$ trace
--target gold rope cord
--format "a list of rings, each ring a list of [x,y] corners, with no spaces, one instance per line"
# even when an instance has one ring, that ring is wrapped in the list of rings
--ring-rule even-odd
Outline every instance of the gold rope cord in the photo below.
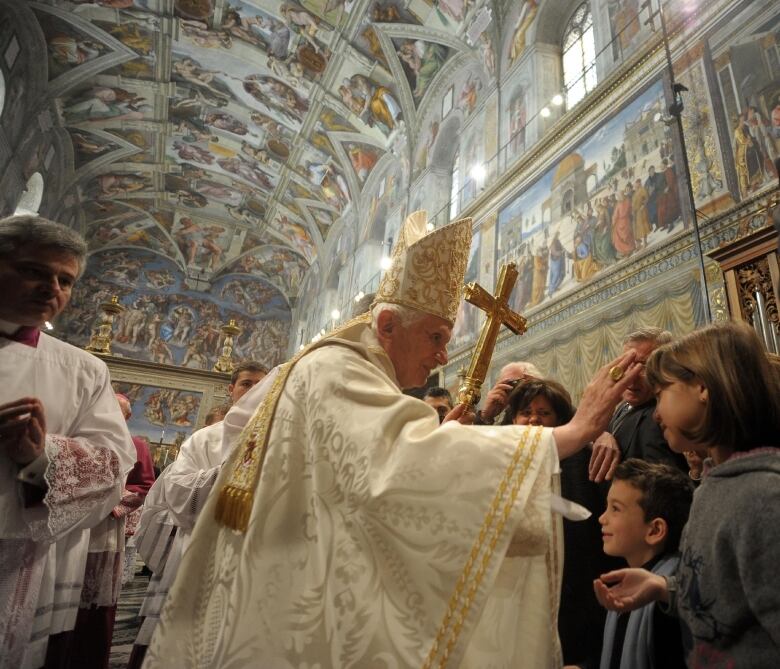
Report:
[[[451,598],[431,649],[423,665],[423,669],[432,669],[442,648],[441,655],[437,666],[441,669],[446,667],[450,654],[456,643],[477,591],[494,554],[496,545],[516,500],[520,488],[525,479],[543,434],[543,427],[525,430],[496,492]],[[484,547],[485,549],[470,587],[464,596],[463,591]],[[511,481],[513,485],[499,513],[499,507],[504,499]],[[526,449],[531,431],[535,434],[530,449]],[[520,472],[514,473],[524,453],[527,456],[520,466]],[[485,545],[492,527],[492,532],[487,546]]]

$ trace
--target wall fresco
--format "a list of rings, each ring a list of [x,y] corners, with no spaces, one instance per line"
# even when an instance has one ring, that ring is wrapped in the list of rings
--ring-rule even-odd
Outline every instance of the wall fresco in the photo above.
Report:
[[[604,270],[664,240],[682,229],[677,167],[674,163],[671,131],[665,124],[654,119],[666,107],[660,80],[633,100],[570,151],[565,154],[539,179],[527,187],[500,211],[498,222],[497,266],[512,261],[517,263],[520,276],[512,295],[512,308],[520,312],[538,306],[551,298],[592,279]]]

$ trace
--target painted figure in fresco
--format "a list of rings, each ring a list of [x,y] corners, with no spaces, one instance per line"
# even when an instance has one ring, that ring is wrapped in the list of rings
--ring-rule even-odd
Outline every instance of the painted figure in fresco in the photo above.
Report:
[[[200,235],[200,229],[190,217],[181,217],[179,221],[179,228],[173,232],[174,239],[187,260],[187,264],[190,265],[194,263],[197,250],[197,240]]]
[[[162,318],[159,313],[154,313],[146,326],[146,348],[151,351],[151,349],[160,337],[161,332]]]
[[[478,93],[482,86],[481,81],[469,74],[467,81],[462,86],[459,96],[459,105],[466,110],[468,115],[472,113],[476,107],[478,99]]]
[[[639,13],[640,9],[639,4],[636,0],[613,0],[609,4],[609,12],[612,20],[614,35],[617,39],[622,49],[625,50],[629,48],[633,39],[640,31]]]
[[[119,326],[116,338],[117,342],[127,344],[135,347],[145,322],[146,315],[144,311],[134,306],[126,310],[119,318]]]
[[[559,238],[559,231],[556,230],[549,247],[549,269],[548,296],[552,296],[559,288],[565,278],[567,253]]]
[[[72,131],[71,136],[72,141],[77,154],[83,154],[80,159],[90,156],[95,156],[117,147],[115,145],[103,142],[102,143],[92,139],[84,133]]]
[[[660,176],[663,178],[663,192],[658,196],[657,203],[657,216],[659,229],[672,230],[675,222],[680,217],[679,202],[679,195],[677,183],[677,177],[673,165],[669,159],[663,158],[662,160],[663,170]]]
[[[420,40],[406,40],[399,48],[397,53],[401,61],[405,63],[412,76],[410,82],[415,100],[419,101],[422,97],[435,76],[439,71],[448,57],[448,50],[445,46],[431,42],[424,42]]]
[[[69,35],[60,33],[49,38],[48,43],[49,52],[53,61],[61,65],[72,66],[79,65],[97,58],[108,50],[103,44],[80,35]]]
[[[241,136],[248,134],[248,129],[245,123],[244,123],[230,114],[223,112],[213,112],[206,114],[204,121],[209,126]]]
[[[258,17],[259,24],[264,31],[264,37],[266,41],[266,50],[269,55],[276,59],[285,60],[290,56],[292,33],[285,23],[269,16],[270,17]]]
[[[322,28],[329,30],[328,26],[321,22],[319,18],[298,5],[288,2],[284,2],[279,6],[279,11],[288,27],[299,34],[309,43],[316,53],[320,53],[321,49],[315,38],[319,30]]]
[[[173,144],[173,148],[181,160],[210,165],[214,163],[214,156],[208,151],[199,147],[194,144],[188,144],[178,140],[174,140]]]
[[[230,158],[222,158],[217,160],[217,164],[225,171],[240,177],[267,191],[273,191],[273,185],[268,176],[263,172],[241,156],[234,156]]]
[[[616,250],[618,259],[626,257],[633,253],[636,247],[633,229],[631,204],[632,200],[632,189],[630,184],[626,184],[625,188],[619,192],[619,199],[613,213],[612,226],[612,239],[613,245]]]
[[[647,238],[652,230],[649,222],[649,218],[647,208],[648,194],[642,183],[641,179],[636,179],[634,183],[634,187],[631,204],[633,219],[633,232],[638,250],[647,246]]]
[[[366,179],[378,160],[379,156],[375,151],[368,150],[358,145],[349,145],[348,154],[354,170],[359,180],[362,182]]]
[[[735,163],[741,194],[744,196],[759,187],[763,180],[762,169],[762,158],[754,139],[751,134],[746,119],[746,113],[742,112],[736,119],[734,131],[735,153]]]
[[[241,152],[247,156],[263,164],[268,164],[270,160],[268,153],[265,149],[255,147],[244,140],[241,144]]]
[[[315,185],[319,185],[326,200],[331,205],[340,209],[349,202],[349,193],[347,185],[342,175],[335,171],[333,167],[328,163],[318,163],[307,161],[306,164],[307,175],[310,182]]]
[[[401,108],[389,90],[383,86],[378,86],[365,76],[357,74],[348,79],[345,79],[339,88],[339,92],[344,103],[353,113],[371,127],[377,124],[387,133],[392,132],[401,116]]]
[[[290,112],[299,120],[308,109],[308,102],[295,91],[292,87],[273,77],[264,75],[254,74],[244,78],[244,89],[251,95],[261,102],[267,104],[269,98],[275,102],[277,107]]]
[[[152,357],[152,361],[158,364],[166,364],[171,365],[175,364],[174,356],[170,348],[161,338],[157,338],[149,347],[149,351]]]
[[[478,46],[484,66],[488,74],[492,77],[496,74],[496,61],[495,52],[491,35],[489,30],[485,30],[480,34]]]
[[[250,114],[250,118],[253,123],[264,130],[272,138],[279,140],[285,139],[285,128],[278,121],[266,115],[256,111],[252,111]]]
[[[219,244],[220,237],[225,233],[225,228],[213,225],[205,228],[200,244],[200,248],[205,254],[205,260],[203,264],[205,268],[212,269],[218,267],[223,253],[223,249]]]
[[[665,179],[662,175],[656,174],[655,166],[651,164],[648,168],[648,176],[644,183],[648,195],[647,208],[649,222],[653,229],[659,229],[660,225],[658,220],[657,207],[658,199],[665,189]]]
[[[525,148],[527,115],[526,108],[526,92],[524,87],[520,87],[510,101],[509,110],[509,119],[510,151],[512,156],[517,156],[524,152]]]
[[[179,23],[185,35],[191,39],[196,44],[204,48],[223,48],[228,49],[232,48],[232,38],[230,33],[225,30],[210,30],[205,22],[197,20],[180,19]]]
[[[121,42],[126,46],[144,56],[150,56],[154,47],[152,35],[149,31],[143,29],[139,23],[133,21],[111,26],[109,30],[110,34]]]
[[[755,106],[749,106],[747,110],[747,126],[755,144],[758,148],[763,160],[762,162],[765,174],[767,178],[776,178],[777,174],[774,166],[774,162],[779,155],[772,140],[769,127],[763,117]]]
[[[190,341],[186,348],[184,356],[182,360],[181,365],[185,367],[196,368],[205,368],[207,361],[206,355],[201,352],[201,350],[204,344],[204,338],[197,336],[190,340]]]
[[[197,406],[197,399],[191,395],[182,393],[178,393],[172,399],[170,404],[171,422],[178,426],[192,426],[192,414]]]
[[[526,45],[526,34],[534,20],[537,13],[539,4],[538,0],[525,0],[524,4],[517,19],[510,46],[509,53],[509,61],[511,65],[518,59],[524,50]]]
[[[97,121],[109,118],[120,120],[129,119],[143,119],[145,111],[151,111],[151,107],[146,103],[146,99],[122,88],[98,86],[84,92],[78,97],[82,98],[65,108],[63,114],[67,123],[76,123],[86,121]]]
[[[209,103],[221,107],[227,105],[232,96],[230,89],[217,77],[223,73],[216,71],[203,69],[193,58],[186,57],[179,60],[174,61],[172,65],[172,73],[177,77],[195,86],[197,92]]]
[[[420,151],[416,162],[415,171],[418,172],[426,169],[432,156],[434,145],[440,128],[440,124],[438,120],[433,120],[428,129],[427,138]]]
[[[166,421],[163,403],[164,399],[162,390],[158,390],[152,393],[151,393],[144,404],[144,414],[150,424],[161,426],[165,426]]]
[[[259,26],[261,20],[259,16],[242,16],[236,7],[228,6],[225,12],[221,28],[226,31],[234,37],[249,44],[262,48],[266,46],[265,41],[259,33],[254,28]]]
[[[549,266],[548,248],[546,241],[546,229],[545,236],[540,246],[533,254],[533,272],[531,296],[528,306],[531,307],[538,305],[544,300]]]
[[[458,23],[462,22],[465,17],[467,8],[471,1],[472,0],[434,0],[433,3],[443,15],[445,14]],[[448,21],[442,16],[445,25]]]
[[[588,219],[581,212],[575,212],[574,216],[575,224],[575,228],[573,238],[573,267],[575,280],[581,283],[587,281],[597,272],[601,269],[597,262],[594,260],[592,251],[593,245],[594,231]]]
[[[280,79],[284,80],[294,87],[299,87],[305,76],[305,71],[303,66],[298,60],[294,59],[285,60],[269,55],[266,62],[266,65],[272,73]]]
[[[112,197],[118,195],[144,190],[151,187],[151,183],[149,179],[143,175],[135,174],[119,174],[113,173],[98,176],[95,180],[98,188],[98,197]]]
[[[191,310],[184,306],[177,306],[172,312],[172,320],[174,324],[174,328],[171,341],[180,344],[185,344],[191,332],[194,321],[194,316]]]

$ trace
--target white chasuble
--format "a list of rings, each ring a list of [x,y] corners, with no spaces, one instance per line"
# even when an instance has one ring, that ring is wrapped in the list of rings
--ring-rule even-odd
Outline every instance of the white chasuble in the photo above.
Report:
[[[47,432],[44,456],[20,471],[19,467],[0,452],[0,645],[0,667],[37,667],[43,665],[48,635],[73,628],[78,609],[89,542],[89,530],[108,516],[122,494],[126,477],[136,460],[136,452],[112,389],[106,365],[94,356],[42,333],[37,348],[0,338],[0,404],[26,397],[38,397],[43,403]],[[37,468],[43,472],[45,495],[41,503],[25,504],[21,491],[28,473]]]
[[[279,392],[246,534],[227,529],[215,520],[216,494],[212,495],[200,517],[146,657],[147,669],[188,668],[336,669],[450,667],[468,666],[544,667],[561,666],[554,620],[557,603],[555,558],[550,555],[553,529],[550,493],[558,458],[551,430],[545,428],[440,426],[433,408],[400,392],[390,362],[367,325],[360,323],[337,340],[326,340],[296,363]],[[495,640],[494,617],[511,636],[522,632],[526,619],[533,628],[533,648],[524,648],[513,638]],[[225,485],[243,448],[235,448],[214,487]],[[268,411],[276,392],[271,389],[258,411]],[[524,597],[519,606],[508,598]],[[511,544],[517,534],[521,547]]]
[[[178,570],[182,553],[189,541],[190,534],[216,480],[222,461],[222,422],[198,430],[183,443],[175,461],[165,469],[155,482],[146,498],[138,531],[138,543],[139,553],[153,573],[139,613],[144,619],[136,639],[136,644],[148,645],[159,618],[160,611]]]

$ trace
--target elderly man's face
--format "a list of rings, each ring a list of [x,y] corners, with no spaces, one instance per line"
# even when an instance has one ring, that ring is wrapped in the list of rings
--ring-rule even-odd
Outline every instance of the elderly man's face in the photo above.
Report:
[[[641,406],[649,402],[654,396],[654,391],[647,381],[643,369],[642,373],[638,376],[631,386],[625,390],[622,397],[624,401],[634,407]],[[655,342],[647,341],[628,342],[624,347],[622,351],[627,352],[631,350],[636,351],[636,363],[641,364],[643,368],[650,355],[657,346]]]
[[[73,255],[51,247],[36,247],[32,245],[25,245],[16,250],[11,256],[0,258],[0,287],[2,294],[0,301],[0,319],[26,326],[41,326],[47,321],[51,321],[64,310],[70,299],[72,290],[79,273],[79,262]]]
[[[394,314],[389,322],[385,321],[392,312],[387,311],[380,314],[379,327],[379,339],[392,362],[401,389],[422,387],[433,369],[446,363],[448,359],[446,347],[451,337],[452,329],[448,322],[439,317],[427,314],[408,327],[402,327]]]

